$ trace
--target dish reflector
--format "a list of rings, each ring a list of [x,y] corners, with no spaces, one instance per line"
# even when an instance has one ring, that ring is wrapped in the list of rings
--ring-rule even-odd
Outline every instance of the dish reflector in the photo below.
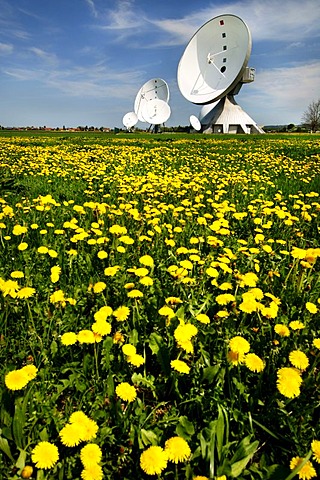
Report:
[[[134,110],[139,120],[143,122],[148,122],[143,117],[142,111],[145,111],[146,105],[149,101],[158,99],[168,103],[169,99],[169,88],[167,83],[163,79],[159,78],[155,78],[148,81],[141,87],[136,96],[134,104]]]
[[[143,118],[145,122],[155,125],[161,124],[165,122],[169,119],[171,112],[170,105],[165,101],[157,98],[144,103],[141,113]]]
[[[214,18],[203,25],[194,35],[189,42],[179,62],[177,78],[180,91],[185,98],[195,104],[204,104],[213,102],[221,98],[233,90],[241,80],[249,59],[251,51],[251,34],[245,22],[237,16],[226,14]]]
[[[122,121],[123,121],[123,125],[127,128],[131,128],[136,125],[137,121],[138,123],[138,118],[136,114],[133,112],[129,112],[125,114]]]
[[[189,121],[190,119],[190,124],[196,131],[200,131],[201,129],[201,125],[200,121],[195,115],[191,115]]]

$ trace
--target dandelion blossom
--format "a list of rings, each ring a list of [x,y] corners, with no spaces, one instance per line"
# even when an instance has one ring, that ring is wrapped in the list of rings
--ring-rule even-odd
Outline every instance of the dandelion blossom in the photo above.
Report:
[[[285,367],[278,370],[277,375],[278,376],[277,383],[277,388],[281,394],[288,398],[294,398],[300,395],[300,388],[302,381],[299,371],[293,368]]]
[[[40,469],[48,469],[53,467],[57,462],[59,458],[59,454],[58,449],[55,445],[46,441],[38,442],[38,445],[33,449],[31,454],[32,462],[35,463],[36,467]]]
[[[208,315],[204,314],[200,314],[202,313],[198,314],[197,314],[195,318],[201,323],[205,324],[209,324],[210,323],[210,319]]]
[[[300,370],[304,370],[308,367],[309,363],[308,357],[307,357],[305,353],[299,350],[295,350],[289,353],[289,360],[292,365]]]
[[[61,441],[65,446],[72,447],[73,447],[77,445],[83,441],[85,434],[85,429],[83,425],[83,424],[76,422],[74,423],[69,423],[65,425],[59,433],[60,439],[61,437]]]
[[[191,450],[187,442],[182,438],[178,436],[174,436],[176,437],[172,437],[165,442],[165,451],[168,456],[168,460],[176,463],[185,461],[189,459],[191,454]]]
[[[286,325],[282,324],[276,324],[274,327],[274,332],[283,337],[286,337],[290,335],[290,331],[288,327]]]
[[[98,282],[93,285],[93,289],[94,293],[100,293],[105,290],[107,285],[103,282]]]
[[[103,475],[103,471],[101,466],[97,464],[93,464],[84,468],[84,469],[81,473],[81,478],[84,480],[102,480],[104,476]]]
[[[249,370],[253,371],[254,372],[262,372],[265,366],[263,361],[260,357],[253,353],[248,353],[245,357],[245,364]]]
[[[189,374],[190,370],[190,367],[183,361],[176,359],[177,360],[172,360],[170,363],[171,367],[178,372],[181,373]]]
[[[293,330],[299,330],[304,328],[304,324],[301,322],[297,320],[296,321],[292,321],[289,323],[289,327]]]
[[[130,312],[130,308],[126,306],[120,306],[113,312],[113,316],[115,317],[117,321],[121,322],[127,320],[127,319],[129,316]]]
[[[77,338],[80,344],[87,343],[95,343],[95,340],[93,331],[89,330],[82,330],[78,332]]]
[[[313,453],[313,459],[318,463],[320,463],[320,441],[318,440],[313,440],[311,444],[311,448]]]
[[[130,356],[135,355],[136,353],[136,347],[134,345],[128,344],[126,344],[122,346],[122,350],[125,355]]]
[[[94,464],[98,464],[101,461],[102,457],[102,452],[100,447],[96,444],[87,444],[81,449],[80,454],[80,458],[82,463],[84,467],[88,467]]]
[[[116,388],[116,394],[124,401],[133,402],[136,398],[136,391],[135,387],[126,382],[121,382]]]
[[[313,346],[314,346],[318,349],[320,349],[320,338],[315,338],[313,341]]]
[[[151,475],[159,475],[167,466],[168,459],[167,454],[162,447],[158,446],[151,446],[141,454],[140,459],[140,465],[142,469],[146,474]]]
[[[229,346],[232,351],[239,354],[244,354],[248,353],[250,349],[250,345],[248,341],[242,337],[240,336],[234,336],[229,342]]]
[[[309,480],[317,476],[316,470],[314,468],[311,462],[307,461],[303,467],[299,470],[298,475],[299,479],[304,480]],[[304,459],[298,456],[291,459],[290,464],[290,469],[293,470],[302,463]]]
[[[21,369],[17,370],[14,370],[5,375],[5,384],[9,390],[20,390],[26,386],[30,380],[26,372]]]
[[[23,287],[22,289],[18,291],[16,297],[22,299],[29,298],[34,295],[36,291],[34,288],[30,287]]]
[[[131,356],[128,356],[126,361],[134,366],[138,367],[144,364],[145,362],[145,360],[143,356],[139,354],[135,354]]]
[[[61,343],[66,346],[72,345],[76,343],[78,338],[76,333],[72,332],[65,332],[61,337]]]
[[[145,255],[139,258],[139,262],[143,265],[147,267],[151,267],[151,269],[154,265],[154,263],[153,258],[149,255]]]
[[[143,297],[143,293],[139,290],[137,289],[133,289],[135,290],[132,290],[127,294],[129,298],[136,298]]]
[[[31,380],[35,378],[37,374],[38,370],[36,366],[32,364],[29,364],[21,368],[21,371],[26,374],[29,380]]]
[[[306,308],[309,312],[313,314],[317,313],[318,309],[316,305],[314,303],[310,302],[306,302]]]

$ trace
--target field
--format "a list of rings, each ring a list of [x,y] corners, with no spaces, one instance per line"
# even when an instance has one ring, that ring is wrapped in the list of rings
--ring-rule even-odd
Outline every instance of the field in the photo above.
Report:
[[[129,479],[216,480],[283,480],[320,478],[320,275],[320,135],[221,136],[146,134],[14,134],[0,133],[0,370],[0,479],[74,480]]]

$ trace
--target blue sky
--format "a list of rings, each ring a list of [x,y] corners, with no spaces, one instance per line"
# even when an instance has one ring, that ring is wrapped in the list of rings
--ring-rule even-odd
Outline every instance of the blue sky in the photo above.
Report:
[[[122,127],[122,118],[133,106],[138,89],[149,79],[159,77],[169,83],[171,116],[166,125],[187,125],[191,114],[199,115],[201,107],[188,102],[180,93],[177,83],[177,67],[181,56],[190,38],[201,25],[217,15],[228,13],[240,16],[248,25],[252,35],[252,50],[249,66],[256,68],[255,82],[243,86],[236,100],[249,115],[260,125],[300,123],[302,115],[309,103],[320,98],[320,0],[247,0],[231,1],[187,0],[0,0],[0,126],[76,126],[80,125]]]

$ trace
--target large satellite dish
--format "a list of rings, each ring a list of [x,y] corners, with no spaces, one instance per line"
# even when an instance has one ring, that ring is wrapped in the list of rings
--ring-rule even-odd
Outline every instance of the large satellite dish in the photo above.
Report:
[[[169,100],[169,88],[167,83],[163,79],[159,78],[155,78],[148,81],[141,87],[136,96],[134,104],[134,111],[140,121],[144,122],[148,121],[144,119],[143,114],[149,101],[158,99],[163,101],[167,103]]]
[[[215,132],[216,121],[220,121],[218,131],[225,133],[237,132],[242,133],[248,133],[248,131],[263,132],[249,116],[235,102],[233,96],[238,93],[243,83],[248,83],[254,81],[254,69],[249,69],[247,66],[251,51],[251,34],[245,22],[237,16],[229,14],[225,14],[216,17],[204,24],[193,36],[189,42],[179,62],[177,75],[178,85],[183,96],[189,101],[195,104],[202,105],[211,104],[220,100],[216,106],[212,106],[212,110],[201,115],[203,119],[209,120],[209,124],[203,124],[201,119],[203,131],[210,130]],[[222,111],[218,105],[223,102]],[[241,118],[241,111],[245,115]],[[236,104],[237,108],[233,109]]]
[[[145,103],[142,109],[141,113],[144,121],[154,125],[164,124],[169,118],[171,113],[170,105],[166,101],[156,98]]]

